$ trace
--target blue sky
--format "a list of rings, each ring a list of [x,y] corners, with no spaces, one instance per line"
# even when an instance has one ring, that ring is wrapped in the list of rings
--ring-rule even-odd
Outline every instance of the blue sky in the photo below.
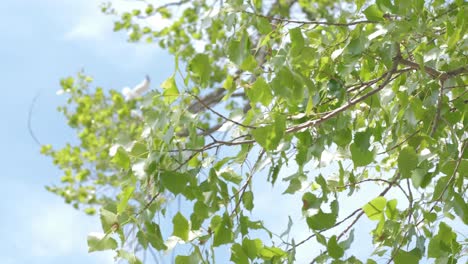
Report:
[[[89,217],[65,204],[60,197],[47,192],[43,187],[48,184],[56,183],[61,175],[60,171],[53,166],[51,160],[39,154],[39,148],[29,135],[27,127],[28,111],[35,94],[40,93],[34,107],[32,123],[35,134],[41,142],[60,146],[73,139],[73,132],[67,128],[65,121],[55,109],[66,99],[55,94],[59,87],[60,78],[72,75],[82,69],[95,78],[95,85],[121,90],[125,86],[131,86],[141,81],[145,74],[150,74],[154,84],[158,84],[169,75],[167,64],[172,65],[172,59],[154,45],[140,45],[125,43],[126,33],[117,34],[112,32],[112,17],[101,15],[98,6],[99,1],[88,0],[72,1],[44,0],[4,0],[0,6],[0,68],[2,83],[2,102],[0,106],[0,113],[2,124],[0,131],[0,162],[3,166],[0,175],[2,186],[0,229],[0,264],[25,263],[112,263],[111,253],[99,253],[87,254],[86,235],[92,231],[100,231],[100,225],[95,218]]]

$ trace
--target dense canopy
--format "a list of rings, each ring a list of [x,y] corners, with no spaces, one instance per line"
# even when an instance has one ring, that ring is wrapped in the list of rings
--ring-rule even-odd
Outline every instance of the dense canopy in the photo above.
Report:
[[[144,252],[166,251],[176,247],[175,263],[211,263],[224,257],[235,263],[331,262],[336,263],[417,263],[426,260],[452,264],[467,254],[466,234],[458,233],[468,225],[467,187],[468,169],[467,92],[468,66],[468,6],[465,1],[383,0],[370,1],[242,0],[142,1],[135,1],[134,9],[123,11],[105,3],[101,10],[115,20],[115,31],[126,31],[131,42],[147,42],[174,55],[174,72],[161,84],[150,84],[150,91],[127,91],[125,96],[119,91],[93,86],[91,77],[83,73],[61,80],[68,101],[60,110],[77,133],[77,144],[56,148],[46,145],[42,149],[64,173],[61,183],[47,188],[75,207],[100,216],[103,232],[88,235],[89,251],[115,250],[117,258],[133,263],[152,262]],[[263,215],[254,211],[259,199],[269,199],[268,192],[259,193],[260,188],[281,189],[279,195],[293,198],[300,211],[272,206],[269,210],[282,210],[286,219],[292,214],[302,214],[301,220],[305,225],[301,239],[289,233],[293,222],[279,230],[268,228]],[[364,257],[353,249],[353,232],[364,218],[370,218],[373,230],[369,238],[375,250]],[[354,203],[352,208],[343,208],[344,200],[352,200],[370,188],[378,188],[378,195],[369,197],[366,203]],[[297,257],[296,252],[314,247],[320,253]]]

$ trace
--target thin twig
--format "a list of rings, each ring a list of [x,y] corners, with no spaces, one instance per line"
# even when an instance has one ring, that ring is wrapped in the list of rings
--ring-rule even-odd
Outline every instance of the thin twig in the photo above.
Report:
[[[373,24],[380,23],[377,21],[363,20],[359,21],[355,21],[347,23],[328,22],[322,21],[308,21],[292,20],[288,19],[269,16],[264,15],[247,11],[242,11],[242,13],[244,13],[268,19],[268,20],[277,21],[285,23],[289,23],[307,25],[315,25],[336,26],[347,27],[362,24]]]
[[[354,211],[346,217],[340,221],[334,224],[332,227],[320,230],[306,238],[299,242],[300,243],[295,244],[295,248],[303,244],[311,239],[316,236],[317,232],[319,234],[326,231],[331,229],[337,226],[341,225],[341,224],[349,219],[357,213],[363,209],[359,208]],[[291,246],[292,244],[287,243],[288,246]],[[292,251],[294,249],[289,249],[289,251]]]
[[[393,185],[397,186],[403,193],[409,201],[410,199],[411,201],[411,195],[410,195],[404,190],[402,186],[397,183],[393,181],[383,179],[375,178],[370,178],[372,179],[367,179],[353,183],[347,184],[343,186],[339,186],[336,188],[344,188],[367,182],[381,182],[389,184],[390,186]]]
[[[157,198],[160,194],[160,192],[159,192],[154,195],[153,196],[150,200],[136,215],[137,216],[138,216],[151,206],[151,205]]]
[[[188,111],[192,113],[198,113],[204,109],[204,105],[206,105],[211,106],[216,104],[225,96],[225,92],[226,90],[222,88],[219,88],[211,92],[200,99],[204,102],[204,104],[200,104],[198,100],[190,104],[189,108],[188,106]]]
[[[262,158],[265,153],[265,151],[266,150],[262,149],[256,161],[250,170],[250,173],[244,184],[237,192],[237,193],[232,196],[231,199],[233,198],[240,193],[240,197],[231,213],[231,217],[235,212],[237,215],[237,211],[239,207],[243,197],[245,193],[245,191],[247,187],[250,183],[254,174],[253,170],[257,167]]]
[[[192,96],[206,108],[218,116],[225,120],[233,123],[239,126],[252,129],[254,129],[257,127],[242,124],[242,123],[236,121],[229,118],[228,118],[215,110],[208,105],[201,99],[197,96],[193,94],[190,95]]]
[[[364,213],[364,212],[361,208],[361,211],[356,217],[350,225],[345,228],[346,229],[341,232],[343,233],[340,233],[337,237],[337,241],[338,241],[351,229],[362,216]]]
[[[429,211],[430,214],[433,211],[437,205],[442,199],[443,196],[451,184],[453,180],[454,180],[459,168],[461,163],[463,159],[464,152],[468,144],[468,140],[466,138],[463,143],[463,145],[461,149],[453,172],[449,180],[442,191],[438,197],[435,201],[435,203],[431,208]],[[417,226],[423,222],[424,220],[424,218],[423,218],[415,225]]]
[[[454,98],[449,101],[451,102],[455,101],[461,98],[467,94],[468,92],[468,90],[466,90],[461,93],[461,94]]]
[[[356,217],[354,221],[341,233],[339,235],[337,238],[337,242],[338,241],[355,225],[359,219],[363,216],[364,212],[362,209],[360,209],[361,211]],[[397,185],[396,183],[399,179],[401,174],[399,173],[397,173],[394,180],[391,183],[390,181],[389,185],[378,195],[384,197],[388,191],[394,186],[392,185]]]
[[[384,78],[385,78],[388,73],[389,72],[386,72],[379,77],[369,81],[365,82],[361,82],[346,86],[347,90],[348,93],[353,92],[360,89],[365,86],[368,87],[378,82]],[[403,68],[405,69],[400,69],[394,72],[396,73],[394,74],[407,72],[415,69],[411,68]]]
[[[443,89],[445,90],[459,88],[463,88],[468,87],[468,83],[467,85],[460,85],[448,86]]]
[[[377,155],[379,155],[387,153],[397,148],[403,144],[407,141],[412,137],[418,133],[419,133],[421,129],[418,129],[402,141],[390,148],[390,149],[377,153]]]
[[[190,0],[182,0],[178,2],[173,2],[167,3],[162,5],[155,9],[161,9],[173,6],[179,6],[186,3],[190,2]]]

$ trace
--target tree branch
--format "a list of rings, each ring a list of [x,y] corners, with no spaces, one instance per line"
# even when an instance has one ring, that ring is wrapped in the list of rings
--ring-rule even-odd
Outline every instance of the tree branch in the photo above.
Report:
[[[436,79],[442,76],[442,73],[435,69],[428,66],[424,66],[424,68],[425,72],[431,76],[432,78]],[[414,69],[421,69],[421,66],[418,64],[409,60],[401,58],[399,61],[402,64],[410,67]]]
[[[347,104],[337,108],[331,112],[317,119],[307,121],[301,124],[286,129],[286,133],[291,133],[299,131],[305,128],[308,128],[317,125],[334,117],[340,113],[348,109],[358,103],[375,94],[381,90],[390,82],[393,75],[397,70],[397,67],[401,58],[399,54],[393,59],[394,61],[391,70],[387,73],[385,78],[381,84],[377,88],[358,98],[350,100]]]
[[[243,197],[245,193],[245,191],[247,187],[250,183],[254,174],[254,172],[253,171],[258,164],[261,160],[264,154],[265,154],[265,150],[263,149],[262,149],[255,163],[252,167],[250,171],[250,174],[243,185],[237,192],[237,193],[232,196],[231,199],[232,199],[237,195],[240,193],[241,193],[239,199],[236,204],[234,208],[231,213],[231,218],[235,212],[236,214],[239,207]]]
[[[308,21],[292,20],[288,19],[269,16],[264,15],[247,11],[242,11],[242,13],[253,15],[260,17],[265,18],[271,21],[277,21],[281,22],[298,24],[307,25],[315,25],[336,26],[347,27],[362,24],[373,24],[380,23],[377,21],[363,20],[359,21],[355,21],[347,23],[326,22],[324,21]]]
[[[370,178],[372,179],[367,179],[353,183],[347,184],[343,186],[339,186],[336,188],[344,188],[359,184],[367,182],[381,182],[386,183],[390,185],[394,185],[398,187],[401,190],[408,200],[411,200],[410,195],[405,191],[401,185],[393,181],[391,181],[383,179],[375,178]]]
[[[159,192],[152,196],[152,197],[146,204],[136,215],[137,216],[138,216],[151,206],[151,205],[157,198],[158,196],[159,198],[160,192]]]
[[[188,111],[195,114],[200,112],[208,106],[216,105],[225,95],[225,89],[221,88],[217,89],[196,101],[191,104],[188,108]]]
[[[254,129],[257,127],[242,124],[242,123],[236,121],[229,118],[228,118],[215,110],[208,105],[201,99],[197,96],[193,94],[191,94],[196,100],[206,108],[216,115],[227,121],[231,122],[239,126],[252,129]]]
[[[358,208],[350,214],[340,221],[334,224],[332,227],[325,229],[320,230],[313,234],[296,244],[295,243],[295,247],[297,247],[303,244],[309,240],[316,236],[317,232],[319,234],[323,232],[327,231],[335,227],[340,225],[362,210],[361,208]],[[288,251],[292,251],[294,249],[291,249]],[[288,245],[293,245],[288,243]]]

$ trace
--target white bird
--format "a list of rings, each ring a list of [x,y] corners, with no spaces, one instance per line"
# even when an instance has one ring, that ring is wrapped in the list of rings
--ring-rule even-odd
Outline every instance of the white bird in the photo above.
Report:
[[[131,100],[139,97],[143,95],[150,87],[150,79],[148,75],[146,75],[145,79],[140,83],[133,88],[134,89],[131,89],[128,87],[123,88],[122,93],[124,96],[125,100]]]

